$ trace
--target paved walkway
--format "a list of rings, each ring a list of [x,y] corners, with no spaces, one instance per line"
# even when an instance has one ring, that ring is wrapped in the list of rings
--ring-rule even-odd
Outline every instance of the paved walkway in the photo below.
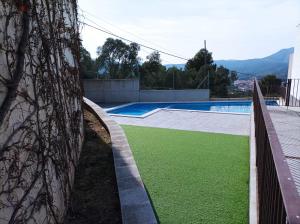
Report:
[[[175,129],[182,130],[187,130],[208,132],[221,133],[231,134],[238,135],[249,135],[250,127],[250,115],[229,114],[215,113],[208,113],[196,111],[179,111],[165,110],[161,110],[145,118],[119,117],[121,116],[111,116],[114,120],[120,124],[154,127]]]
[[[300,108],[291,108],[287,109],[286,107],[268,107],[271,117],[273,123],[275,128],[281,145],[289,166],[299,194],[300,196]]]

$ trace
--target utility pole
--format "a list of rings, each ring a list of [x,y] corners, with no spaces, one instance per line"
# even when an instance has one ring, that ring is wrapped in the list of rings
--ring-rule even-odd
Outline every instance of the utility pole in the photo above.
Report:
[[[207,51],[206,44],[206,40],[204,40],[204,44],[205,54],[205,66],[207,70],[208,85],[208,89],[210,89],[209,86],[210,88],[210,84],[209,77],[210,79],[209,74],[209,69],[207,67]]]

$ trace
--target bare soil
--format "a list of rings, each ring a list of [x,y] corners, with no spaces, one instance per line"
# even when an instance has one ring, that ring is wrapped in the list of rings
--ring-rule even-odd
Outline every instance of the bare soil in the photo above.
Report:
[[[85,110],[84,115],[85,140],[80,157],[79,163],[76,169],[74,186],[69,207],[65,221],[65,224],[94,224],[107,223],[111,224],[122,223],[121,218],[120,206],[116,179],[115,174],[111,142],[109,134],[98,119],[89,111]]]

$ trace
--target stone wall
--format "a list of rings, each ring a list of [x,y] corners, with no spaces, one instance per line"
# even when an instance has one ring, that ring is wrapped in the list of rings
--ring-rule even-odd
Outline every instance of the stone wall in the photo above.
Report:
[[[79,42],[76,0],[0,0],[0,119],[0,223],[62,223],[73,182],[75,167],[80,153],[83,137],[82,96],[80,86],[78,67],[79,55]]]
[[[141,90],[140,93],[140,101],[143,102],[172,102],[181,101],[179,102],[186,101],[184,102],[193,101],[200,101],[209,100],[209,90],[207,89],[187,89],[185,90]]]
[[[198,101],[209,100],[209,89],[201,89],[173,90],[139,90],[139,79],[109,80],[87,79],[84,82],[84,86],[85,96],[95,102],[100,103],[114,103],[137,102],[159,102],[166,101],[170,102],[181,101]]]
[[[95,102],[104,102],[108,103],[119,102],[130,102],[139,100],[139,79],[132,79],[110,80],[88,79],[83,81],[84,87],[85,96]]]

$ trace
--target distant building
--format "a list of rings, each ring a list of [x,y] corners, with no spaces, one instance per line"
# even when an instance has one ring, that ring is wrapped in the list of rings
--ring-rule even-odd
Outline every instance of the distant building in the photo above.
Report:
[[[234,86],[239,90],[245,92],[254,90],[253,89],[253,80],[237,80],[234,82]]]

